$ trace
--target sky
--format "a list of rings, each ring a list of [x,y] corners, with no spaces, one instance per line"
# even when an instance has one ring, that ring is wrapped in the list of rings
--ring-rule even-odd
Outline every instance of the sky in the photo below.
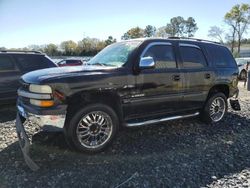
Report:
[[[221,26],[226,26],[223,21],[224,15],[236,4],[249,3],[249,0],[219,0],[215,1],[207,0],[176,0],[172,1],[168,0],[128,0],[124,1],[118,0],[106,0],[104,1],[98,0],[11,0],[0,0],[0,47],[15,48],[25,47],[33,44],[40,45],[52,43],[57,44],[67,40],[79,41],[85,37],[89,37],[98,38],[103,40],[107,38],[111,35],[119,40],[124,33],[131,28],[138,26],[144,29],[146,25],[152,25],[158,28],[167,24],[173,16],[181,16],[185,18],[192,17],[195,19],[199,28],[195,35],[196,38],[209,39],[207,36],[209,28],[214,25]],[[250,38],[250,32],[244,36]]]

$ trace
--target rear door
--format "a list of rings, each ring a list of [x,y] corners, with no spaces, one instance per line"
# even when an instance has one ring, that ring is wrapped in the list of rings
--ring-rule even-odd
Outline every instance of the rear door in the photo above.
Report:
[[[182,63],[180,68],[180,72],[184,75],[183,84],[183,102],[182,102],[184,110],[190,110],[202,108],[207,96],[208,92],[211,87],[214,80],[215,74],[212,67],[209,65],[207,60],[201,47],[195,44],[180,42],[179,45],[179,52]]]
[[[19,79],[21,75],[20,71],[16,65],[15,61],[12,57],[11,55],[0,54],[0,99],[1,103],[6,103],[10,101],[7,101],[11,99],[15,100],[17,95],[17,90],[19,86]]]

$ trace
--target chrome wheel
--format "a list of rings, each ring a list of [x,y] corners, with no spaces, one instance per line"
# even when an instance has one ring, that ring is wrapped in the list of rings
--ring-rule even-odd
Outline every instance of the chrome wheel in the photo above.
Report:
[[[78,124],[76,131],[78,140],[84,147],[94,149],[92,148],[97,148],[105,144],[110,138],[112,134],[112,122],[111,118],[107,113],[100,111],[94,111],[89,113],[82,118]]]
[[[217,122],[221,120],[223,117],[225,113],[226,109],[226,104],[225,100],[221,97],[216,97],[218,98],[215,98],[211,104],[209,111],[210,112],[210,116],[213,121],[213,122]]]

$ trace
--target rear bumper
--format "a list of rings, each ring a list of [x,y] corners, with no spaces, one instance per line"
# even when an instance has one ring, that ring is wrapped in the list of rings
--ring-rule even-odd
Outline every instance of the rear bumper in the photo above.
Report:
[[[240,111],[241,109],[241,108],[238,98],[239,94],[239,90],[238,87],[236,91],[235,89],[234,95],[233,93],[232,97],[229,98],[230,106],[231,104],[232,109],[236,111]]]
[[[231,88],[229,94],[229,98],[235,97],[238,98],[239,92],[239,88],[237,87],[235,88]]]

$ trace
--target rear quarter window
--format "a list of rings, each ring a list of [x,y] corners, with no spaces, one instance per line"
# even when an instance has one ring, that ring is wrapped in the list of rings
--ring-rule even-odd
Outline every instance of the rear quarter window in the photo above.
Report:
[[[212,61],[214,65],[214,66],[219,67],[233,67],[233,68],[237,67],[236,63],[230,51],[226,47],[222,46],[218,46],[214,45],[215,46],[210,45],[212,46],[207,46],[206,48]]]
[[[75,64],[80,64],[82,62],[79,60],[66,60],[66,64],[70,65]]]
[[[44,56],[42,55],[16,55],[15,57],[18,63],[18,64],[23,71],[27,72],[35,70],[48,68],[55,67],[55,64],[50,60]]]
[[[1,55],[0,58],[0,72],[16,71],[17,69],[15,65],[15,63],[14,63],[12,58],[6,55]]]

